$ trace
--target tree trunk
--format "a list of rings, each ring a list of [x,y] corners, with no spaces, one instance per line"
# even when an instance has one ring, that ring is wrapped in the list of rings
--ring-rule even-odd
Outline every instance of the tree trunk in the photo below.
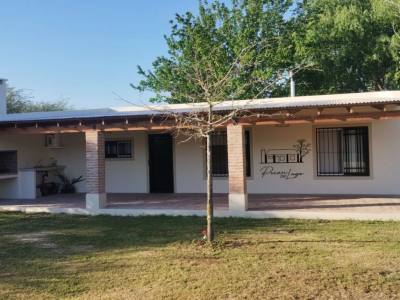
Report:
[[[207,190],[207,240],[211,243],[214,239],[213,216],[213,192],[212,169],[212,144],[211,142],[212,134],[210,131],[207,135]]]
[[[214,239],[213,216],[213,187],[212,164],[212,125],[212,121],[213,115],[212,106],[211,102],[207,102],[209,103],[208,110],[208,121],[207,144],[207,183],[207,238],[208,242],[212,242]]]

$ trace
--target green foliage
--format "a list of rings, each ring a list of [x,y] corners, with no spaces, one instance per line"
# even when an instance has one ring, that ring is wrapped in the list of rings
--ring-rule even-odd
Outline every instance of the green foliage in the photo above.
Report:
[[[314,64],[315,70],[301,71],[297,76],[298,87],[297,91],[303,94],[317,94],[337,92],[352,92],[373,90],[396,89],[400,88],[399,74],[399,50],[394,29],[399,25],[400,18],[394,13],[393,8],[388,0],[310,0],[301,5],[296,22],[299,29],[293,33],[296,49],[294,60],[308,60]]]
[[[229,6],[217,1],[209,3],[200,0],[199,9],[199,14],[196,16],[190,12],[182,15],[177,14],[171,24],[171,34],[165,37],[169,50],[167,56],[158,57],[153,64],[153,70],[146,71],[139,67],[139,72],[144,78],[135,88],[141,91],[150,90],[157,94],[151,101],[165,101],[170,103],[193,102],[207,101],[211,99],[215,101],[230,99],[250,98],[270,95],[271,91],[268,87],[275,83],[279,83],[283,71],[290,63],[290,42],[285,38],[291,26],[284,16],[292,2],[288,0],[275,1],[263,0],[255,0],[243,1],[234,0]]]
[[[21,89],[16,89],[10,86],[7,91],[7,112],[10,113],[36,112],[47,111],[60,111],[72,109],[65,100],[61,100],[52,102],[37,102],[33,101],[33,97],[25,93],[25,91]]]
[[[207,101],[200,83],[193,78],[192,74],[200,74],[203,81],[214,83],[221,79],[243,50],[250,45],[256,45],[240,59],[241,70],[235,70],[222,91],[215,94],[222,99],[240,99],[284,95],[288,94],[287,77],[283,76],[285,70],[299,70],[295,75],[298,94],[318,94],[393,89],[400,89],[400,39],[395,30],[400,30],[400,0],[308,0],[298,1],[280,0],[232,0],[229,5],[216,1],[209,3],[200,0],[199,15],[188,12],[182,15],[177,15],[171,23],[171,33],[165,37],[168,48],[168,55],[159,57],[154,61],[152,69],[147,71],[139,67],[139,73],[145,78],[135,87],[141,91],[149,90],[155,93],[154,101],[164,101],[172,103],[199,101]]]

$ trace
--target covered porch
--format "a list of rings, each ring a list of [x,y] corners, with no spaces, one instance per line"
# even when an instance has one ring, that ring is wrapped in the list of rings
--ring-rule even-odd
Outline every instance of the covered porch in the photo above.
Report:
[[[261,99],[251,104],[255,113],[227,122],[217,130],[223,133],[216,143],[218,155],[212,165],[217,165],[214,186],[216,216],[325,218],[400,219],[399,200],[400,191],[397,176],[392,176],[400,167],[400,163],[396,159],[400,146],[400,142],[393,138],[400,129],[400,92],[382,92],[274,99]],[[62,112],[33,115],[9,116],[0,122],[0,148],[3,163],[0,168],[6,171],[0,183],[0,207],[4,210],[36,211],[69,213],[131,215],[156,214],[185,215],[204,215],[206,186],[204,145],[200,142],[179,143],[174,135],[174,120],[166,121],[151,110],[130,108],[126,110],[87,111],[84,115],[73,112]],[[38,182],[62,172],[66,173],[70,179],[83,176],[85,180],[77,186],[77,194],[55,195],[36,199]],[[221,112],[233,107],[230,102],[222,105]],[[170,106],[182,114],[180,106]],[[191,111],[191,105],[185,105],[185,111]],[[237,105],[250,105],[240,100]]]
[[[376,220],[400,220],[400,197],[384,195],[303,195],[248,194],[248,209],[244,215],[239,212],[233,213],[229,211],[229,199],[228,194],[214,194],[215,216],[237,216],[283,218],[341,219]],[[107,205],[103,208],[96,211],[86,210],[85,194],[66,194],[43,197],[33,200],[20,199],[12,200],[0,200],[0,211],[49,212],[88,214],[135,215],[153,214],[178,215],[205,215],[205,194],[107,194]]]

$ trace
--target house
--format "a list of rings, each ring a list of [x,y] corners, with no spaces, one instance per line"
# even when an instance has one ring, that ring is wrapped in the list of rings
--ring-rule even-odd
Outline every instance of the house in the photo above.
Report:
[[[251,120],[240,120],[228,125],[213,136],[213,168],[215,193],[228,194],[228,213],[246,215],[248,208],[248,195],[348,195],[367,195],[371,197],[397,197],[400,193],[400,162],[398,158],[400,151],[400,91],[384,91],[360,93],[275,98],[251,100],[229,101],[218,104],[214,109],[221,112],[244,106],[260,116]],[[181,142],[172,135],[167,124],[157,120],[157,112],[166,109],[180,114],[195,109],[202,109],[202,104],[161,105],[155,108],[129,107],[53,112],[5,114],[5,79],[0,81],[0,193],[0,201],[16,199],[23,201],[40,197],[38,186],[43,182],[56,181],[56,172],[62,172],[69,177],[85,176],[85,180],[77,185],[77,192],[86,194],[84,210],[106,212],[108,202],[107,195],[121,194],[136,197],[154,194],[153,199],[168,193],[172,195],[193,195],[205,193],[206,188],[204,144],[200,141]]]

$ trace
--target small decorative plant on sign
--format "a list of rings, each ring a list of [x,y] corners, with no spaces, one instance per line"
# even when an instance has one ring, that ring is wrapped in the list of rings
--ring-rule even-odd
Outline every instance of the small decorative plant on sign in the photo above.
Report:
[[[83,175],[75,178],[69,178],[63,174],[59,173],[57,175],[60,180],[62,184],[60,189],[60,193],[65,194],[67,194],[76,193],[76,189],[75,184],[84,181]]]

